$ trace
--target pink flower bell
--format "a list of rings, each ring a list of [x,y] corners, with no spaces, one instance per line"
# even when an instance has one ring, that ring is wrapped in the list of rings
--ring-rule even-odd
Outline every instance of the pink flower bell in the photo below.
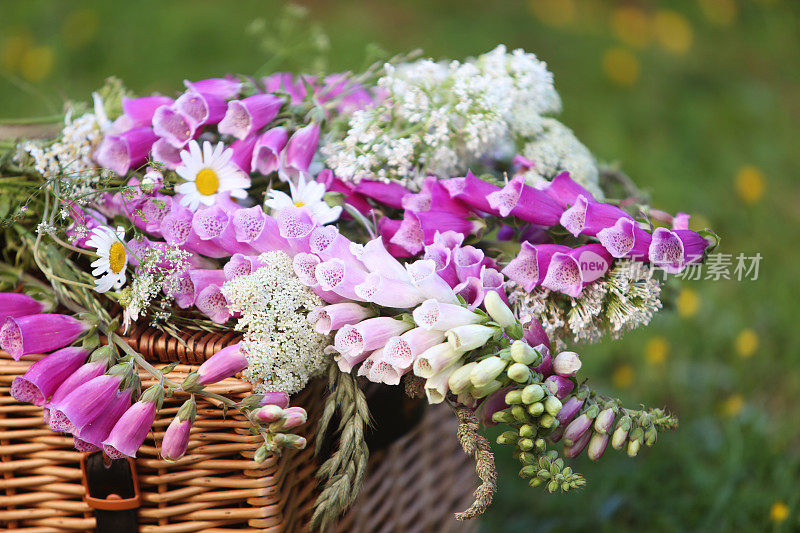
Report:
[[[161,445],[161,456],[168,461],[175,461],[183,457],[187,451],[191,428],[196,416],[196,403],[192,397],[182,405],[174,419],[172,420],[165,433]]]
[[[125,457],[135,457],[137,451],[144,441],[152,426],[157,411],[163,402],[164,388],[158,383],[147,389],[138,401],[125,411],[116,423],[106,439],[102,440],[102,449],[107,456],[112,459],[117,459]]]
[[[10,389],[10,394],[20,402],[32,403],[36,405],[43,405],[66,379],[80,368],[89,356],[88,351],[77,347],[68,347],[57,351],[41,359],[28,368],[24,375],[15,378]]]
[[[19,360],[23,355],[49,352],[71,344],[89,328],[87,324],[71,316],[60,314],[38,314],[14,318],[16,317],[8,317],[0,329],[0,348],[9,353],[15,360]]]

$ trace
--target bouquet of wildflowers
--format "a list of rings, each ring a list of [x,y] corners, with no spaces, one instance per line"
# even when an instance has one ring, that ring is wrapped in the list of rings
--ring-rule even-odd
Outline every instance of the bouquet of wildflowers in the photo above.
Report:
[[[160,443],[163,458],[175,461],[186,452],[197,396],[209,395],[245,415],[264,442],[255,457],[258,462],[285,448],[304,448],[305,410],[289,406],[291,396],[319,376],[328,376],[329,394],[317,431],[324,436],[339,413],[338,448],[319,470],[325,482],[313,521],[322,527],[354,501],[369,456],[363,437],[370,418],[360,383],[367,381],[397,387],[432,404],[447,402],[461,422],[457,437],[474,460],[481,483],[472,506],[456,517],[475,518],[490,504],[496,487],[493,455],[482,428],[499,424],[505,429],[498,438],[520,462],[520,475],[551,492],[572,490],[586,482],[564,462],[584,452],[597,461],[610,445],[632,456],[655,442],[659,430],[674,428],[678,421],[663,409],[631,408],[594,390],[582,374],[579,347],[646,325],[662,305],[663,280],[699,262],[716,243],[714,233],[689,231],[687,214],[671,215],[651,208],[626,175],[599,165],[587,148],[557,118],[561,103],[546,65],[532,54],[500,48],[466,61],[438,62],[397,57],[356,74],[300,75],[280,72],[261,78],[230,76],[184,83],[184,89],[167,95],[133,96],[114,79],[94,95],[93,105],[70,103],[61,132],[52,139],[22,141],[2,156],[0,209],[4,242],[0,272],[0,346],[16,359],[28,354],[49,353],[14,381],[12,396],[41,406],[52,430],[73,434],[78,451],[101,450],[111,458],[135,457],[166,394],[188,397]],[[176,336],[182,331],[241,332],[241,341],[218,352],[178,384],[127,345],[123,335],[136,323]],[[255,395],[239,403],[205,390],[208,385],[239,373],[254,385]],[[141,392],[139,368],[157,376],[157,384]]]

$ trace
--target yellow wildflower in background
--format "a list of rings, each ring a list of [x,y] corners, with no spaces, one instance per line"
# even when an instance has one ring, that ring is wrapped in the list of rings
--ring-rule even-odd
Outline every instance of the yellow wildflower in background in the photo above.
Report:
[[[784,522],[788,518],[790,510],[787,504],[782,501],[777,501],[771,506],[770,511],[770,519],[772,522],[779,523]]]
[[[740,414],[745,404],[745,400],[742,396],[738,394],[734,394],[727,398],[723,403],[721,408],[722,414],[726,416],[731,418],[735,417]]]
[[[700,0],[699,2],[701,9],[708,20],[715,24],[722,26],[730,26],[735,22],[738,12],[738,8],[735,0]]]
[[[648,341],[645,347],[645,355],[648,362],[652,365],[659,365],[665,362],[669,351],[669,342],[662,336],[656,336]]]
[[[666,51],[677,54],[685,54],[691,47],[693,39],[693,30],[687,18],[681,14],[677,12],[669,10],[662,10],[657,12],[654,18],[654,27],[656,40]]]
[[[757,167],[750,165],[745,165],[740,168],[737,174],[735,182],[735,187],[740,199],[746,203],[751,204],[760,200],[764,193],[766,180],[763,172]]]
[[[616,9],[613,14],[612,19],[612,27],[617,38],[624,43],[631,46],[641,48],[650,43],[652,34],[649,20],[647,15],[644,10],[636,6],[624,6]]]
[[[534,15],[538,18],[545,24],[556,27],[563,27],[568,25],[574,21],[576,13],[576,9],[575,0],[529,0],[528,5]]]
[[[612,382],[615,387],[620,388],[626,388],[631,385],[635,376],[633,368],[629,365],[625,364],[617,367],[612,374]]]
[[[735,349],[738,355],[743,358],[749,358],[755,353],[758,348],[759,340],[757,335],[754,330],[748,328],[741,331],[737,336],[735,340]]]
[[[695,290],[688,288],[682,288],[676,300],[676,308],[679,316],[683,318],[690,318],[696,314],[700,306],[700,298]]]
[[[634,85],[639,80],[640,70],[639,61],[634,54],[622,47],[614,47],[609,49],[604,53],[603,60],[603,68],[608,78],[617,85],[627,87]]]
[[[24,79],[30,82],[37,82],[46,78],[51,72],[54,61],[54,51],[52,47],[48,46],[37,46],[27,50],[21,58],[20,73]]]
[[[24,55],[33,45],[33,39],[29,30],[23,29],[12,32],[0,41],[0,63],[3,69],[12,72],[16,72],[20,69],[21,59]]]

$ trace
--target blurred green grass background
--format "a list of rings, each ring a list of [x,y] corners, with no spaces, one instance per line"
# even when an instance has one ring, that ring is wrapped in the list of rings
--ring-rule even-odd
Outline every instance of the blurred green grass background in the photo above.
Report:
[[[800,112],[800,3],[787,0],[606,1],[596,0],[544,0],[491,2],[440,0],[394,2],[372,0],[301,2],[330,37],[329,69],[361,69],[367,43],[377,43],[391,54],[421,47],[427,56],[458,58],[487,51],[499,43],[527,49],[548,62],[564,102],[563,120],[602,161],[621,162],[625,171],[654,197],[654,205],[669,212],[686,211],[723,237],[721,253],[763,256],[757,281],[688,281],[677,295],[677,310],[658,315],[650,326],[616,341],[580,349],[595,384],[634,405],[639,402],[668,407],[682,419],[679,432],[661,435],[657,446],[632,460],[610,450],[598,465],[582,459],[574,466],[588,477],[589,486],[581,492],[553,496],[528,488],[516,475],[516,463],[498,449],[501,490],[481,525],[485,531],[661,531],[800,530],[800,406],[800,337],[797,333],[800,193],[794,173],[800,166],[797,130]],[[174,92],[182,81],[232,72],[253,73],[269,59],[243,30],[254,18],[275,19],[280,8],[277,1],[216,2],[201,0],[118,2],[0,1],[0,118],[46,115],[60,110],[65,99],[84,99],[110,75],[119,76],[135,92]]]

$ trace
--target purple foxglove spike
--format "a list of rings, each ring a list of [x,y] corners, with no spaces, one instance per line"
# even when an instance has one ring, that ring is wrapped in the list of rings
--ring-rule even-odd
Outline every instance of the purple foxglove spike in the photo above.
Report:
[[[204,256],[215,258],[227,257],[231,254],[218,245],[211,241],[205,241],[201,239],[193,229],[193,212],[187,208],[177,203],[173,203],[172,209],[169,214],[165,216],[161,223],[161,233],[168,244],[188,250],[196,252]]]
[[[269,94],[257,94],[240,100],[233,100],[229,102],[224,118],[219,122],[218,129],[221,134],[229,134],[240,140],[254,134],[273,120],[277,115],[284,102],[282,98]]]
[[[189,278],[190,278],[195,296],[199,295],[199,293],[207,287],[214,285],[221,286],[227,280],[223,269],[193,269],[188,271]]]
[[[77,437],[84,442],[98,448],[102,447],[102,442],[107,438],[114,426],[123,414],[130,408],[132,391],[129,387],[124,390],[117,391],[113,399],[105,409],[103,413],[94,420],[79,429]]]
[[[561,207],[565,209],[575,203],[577,198],[581,195],[589,201],[595,201],[593,195],[575,181],[571,179],[569,172],[562,172],[553,179],[544,192],[554,199]]]
[[[152,157],[154,161],[162,163],[168,170],[174,170],[182,164],[180,153],[181,149],[175,147],[163,138],[158,138],[152,146]]]
[[[35,315],[47,311],[50,306],[31,297],[22,293],[4,292],[0,292],[0,324],[4,323],[7,318],[12,317],[16,318],[29,315]]]
[[[384,348],[383,356],[385,360],[402,372],[407,372],[412,366],[417,357],[430,348],[443,342],[445,338],[444,332],[435,330],[429,330],[421,328],[415,328],[405,333],[388,340]]]
[[[436,177],[429,177],[424,182],[420,192],[415,194],[411,193],[407,194],[401,199],[401,203],[404,209],[419,212],[423,212],[432,210],[437,211],[445,211],[456,214],[459,214],[465,218],[471,215],[471,211],[461,202],[453,199],[450,195],[448,191]]]
[[[240,253],[236,253],[231,258],[224,266],[223,271],[227,280],[229,280],[241,276],[248,275],[254,272],[264,264],[256,256],[246,255]]]
[[[425,297],[412,284],[383,276],[380,272],[369,272],[365,277],[363,281],[354,287],[354,292],[360,300],[371,302],[383,307],[410,309],[422,302]]]
[[[375,314],[372,309],[353,302],[344,302],[325,306],[318,307],[311,311],[308,316],[308,321],[313,324],[316,332],[322,335],[327,335],[332,331],[337,330],[346,325],[352,325],[371,317]]]
[[[529,159],[521,155],[517,154],[512,159],[512,165],[514,169],[515,173],[523,173],[535,167],[535,163]]]
[[[511,279],[520,284],[524,290],[529,291],[543,282],[550,266],[553,256],[558,253],[564,254],[570,251],[569,247],[561,245],[534,245],[523,241],[519,255],[509,263],[501,272]]]
[[[266,252],[276,250],[287,251],[291,249],[287,240],[280,235],[277,221],[265,213],[259,205],[245,209],[240,209],[234,212],[232,223],[237,241],[248,245],[258,252]]]
[[[378,230],[387,250],[392,256],[397,258],[406,257],[411,257],[415,255],[409,252],[404,248],[391,242],[394,237],[402,225],[402,221],[394,220],[387,217],[381,217],[378,222]]]
[[[611,255],[616,258],[629,257],[639,260],[647,260],[649,248],[652,240],[651,235],[643,229],[633,220],[629,218],[624,217],[619,219],[613,226],[604,228],[596,234],[600,242]]]
[[[588,414],[583,413],[576,418],[566,426],[563,437],[566,446],[571,446],[587,433],[591,433],[589,430],[594,420],[587,415]]]
[[[193,120],[178,110],[174,106],[162,106],[157,109],[153,117],[153,132],[159,137],[164,139],[175,148],[182,148],[195,136],[196,130],[193,126]]]
[[[463,297],[467,304],[468,310],[473,310],[482,304],[485,294],[482,281],[476,277],[470,277],[463,281],[453,288],[454,292]]]
[[[381,238],[376,238],[371,240],[362,246],[355,244],[350,247],[355,256],[369,271],[376,272],[380,272],[387,277],[403,281],[410,281],[409,275],[405,268],[386,248]]]
[[[62,401],[69,394],[85,383],[99,376],[103,375],[106,370],[107,364],[107,360],[102,359],[91,361],[84,364],[66,378],[62,384],[56,389],[49,401],[44,404],[48,411],[51,404],[57,404]]]
[[[236,343],[221,350],[201,364],[197,371],[198,373],[198,384],[203,385],[213,384],[233,376],[247,368],[248,364],[247,358],[240,348],[240,344]]]
[[[174,298],[179,308],[186,309],[194,305],[196,294],[194,286],[189,272],[184,272],[178,275],[174,275],[164,281],[162,289],[164,293],[169,295]]]
[[[233,155],[230,160],[237,165],[245,174],[249,174],[253,168],[251,167],[254,149],[258,138],[256,135],[252,135],[242,140],[238,140],[238,139],[231,144],[231,148],[233,151]]]
[[[317,255],[309,253],[302,253],[302,252],[295,255],[293,259],[293,269],[298,278],[306,285],[310,287],[315,287],[319,286],[316,276],[316,268],[322,261]]]
[[[610,438],[608,434],[601,434],[595,433],[590,439],[588,443],[587,455],[591,461],[598,461],[604,453],[608,444]]]
[[[224,99],[228,99],[236,97],[241,89],[242,83],[232,77],[224,78],[212,78],[191,82],[184,79],[184,85],[189,89],[204,94],[209,94],[217,96]]]
[[[580,411],[585,401],[574,396],[570,396],[562,405],[561,409],[556,416],[560,426],[563,426],[570,423]]]
[[[433,240],[433,244],[442,246],[451,250],[462,246],[466,235],[455,231],[449,230],[444,232],[437,231],[434,235]]]
[[[536,320],[531,320],[524,325],[523,330],[523,337],[530,347],[534,347],[543,346],[547,347],[549,352],[550,341],[542,325]]]
[[[112,459],[119,459],[125,457],[136,457],[136,453],[143,443],[152,426],[161,401],[152,397],[156,394],[148,394],[153,388],[146,390],[141,398],[122,414],[107,437],[102,442],[102,448],[105,454]],[[163,399],[163,389],[161,389],[161,396]],[[161,387],[159,384],[153,387]]]
[[[339,259],[333,259],[320,263],[315,267],[314,274],[317,282],[322,290],[333,292],[348,299],[356,301],[364,301],[362,297],[356,292],[356,287],[365,281],[367,276],[367,272],[347,264]]]
[[[433,238],[437,231],[445,231],[450,230],[465,234],[476,234],[484,225],[481,221],[464,218],[457,214],[444,211],[431,211],[416,213],[409,211],[405,211],[403,221],[396,233],[389,241],[402,247],[414,255],[421,253],[425,245],[433,243]]]
[[[124,376],[120,374],[106,374],[94,378],[84,383],[60,400],[54,398],[48,406],[50,410],[50,427],[56,431],[76,433],[83,427],[103,414],[114,398]]]
[[[236,232],[232,222],[233,213],[229,212],[216,204],[209,207],[199,209],[193,214],[192,223],[192,229],[199,239],[210,242],[226,251],[230,255],[236,253],[255,254],[256,250],[247,244],[237,241]]]
[[[14,378],[10,391],[11,396],[21,402],[43,405],[55,392],[62,383],[82,366],[88,357],[88,351],[75,347],[68,347],[57,351],[41,359],[29,367],[23,376]]]
[[[383,358],[383,350],[379,350],[371,354],[359,370],[358,375],[364,375],[371,381],[375,383],[381,383],[389,385],[398,385],[402,374],[389,362]],[[364,372],[365,367],[368,367],[368,371]],[[367,365],[368,360],[371,364]]]
[[[319,256],[323,261],[335,258],[340,259],[346,263],[351,264],[357,267],[364,268],[364,265],[359,261],[350,249],[352,244],[350,240],[340,234],[337,226],[319,226],[314,228],[311,233],[309,239],[309,248],[310,252]]]
[[[575,385],[573,381],[558,375],[553,375],[546,378],[544,383],[550,392],[559,399],[563,399],[573,390]]]
[[[470,324],[476,324],[482,321],[481,316],[460,305],[444,303],[431,299],[425,301],[415,309],[412,314],[415,322],[418,326],[424,329],[446,331],[459,326]]]
[[[268,130],[258,137],[252,153],[251,165],[251,169],[265,176],[278,171],[280,166],[279,155],[286,145],[289,136],[287,130],[281,126]]]
[[[156,95],[143,97],[133,98],[123,97],[121,101],[123,115],[127,118],[126,123],[130,125],[130,128],[147,126],[151,125],[156,109],[162,106],[169,106],[173,104],[173,99],[166,96]]]
[[[89,325],[71,316],[59,314],[39,314],[20,317],[8,317],[0,329],[0,348],[8,353],[16,360],[27,354],[47,353],[71,344],[87,330]]]
[[[498,186],[476,177],[469,170],[465,177],[447,179],[440,182],[443,187],[450,194],[451,198],[459,200],[469,206],[484,212],[494,214],[498,214],[488,201],[488,196],[501,190]]]
[[[232,316],[228,307],[228,302],[218,285],[209,285],[199,292],[196,297],[194,304],[197,308],[214,322],[219,324],[223,324],[229,320]]]
[[[575,441],[572,445],[565,445],[563,453],[566,458],[574,458],[578,456],[585,449],[591,438],[594,432],[591,431],[587,431],[582,434],[580,438]]]
[[[457,296],[449,284],[437,273],[436,264],[433,260],[419,260],[406,266],[410,276],[411,282],[418,291],[426,298],[434,299],[444,303],[457,304],[459,303]]]
[[[460,281],[457,274],[454,262],[452,260],[452,250],[438,243],[434,243],[425,247],[424,259],[434,261],[437,274],[441,277],[452,287],[458,285]]]
[[[174,417],[166,431],[163,438],[160,452],[163,459],[169,462],[175,461],[183,457],[186,454],[193,420],[182,420],[178,417]]]
[[[190,126],[196,130],[205,125],[216,124],[224,117],[227,109],[227,104],[224,98],[210,93],[201,93],[190,90],[180,96],[175,102],[174,106],[181,114],[189,119]]]
[[[290,398],[288,393],[281,391],[277,391],[275,392],[267,392],[263,393],[262,399],[259,403],[260,406],[272,405],[276,406],[282,409],[284,409],[288,407],[290,403]]]
[[[573,205],[564,211],[560,218],[560,223],[575,237],[581,234],[595,236],[603,229],[614,226],[620,218],[633,218],[620,208],[605,203],[591,202],[583,195],[579,195]]]
[[[543,191],[534,188],[525,184],[524,176],[517,176],[507,183],[503,189],[492,193],[486,196],[493,213],[499,213],[501,217],[513,216],[522,220],[545,226],[557,225],[563,209],[555,200]]]
[[[354,192],[354,186],[335,177],[333,173],[330,169],[324,169],[316,176],[316,181],[324,184],[327,191],[338,192],[344,196],[344,202],[352,206],[363,214],[367,215],[371,213],[373,209],[364,196]],[[350,217],[348,213],[343,213],[342,217]]]
[[[572,297],[577,297],[581,293],[584,286],[600,278],[608,269],[611,263],[611,256],[601,244],[590,244],[573,249],[567,253],[557,253],[553,255],[548,266],[547,273],[542,281],[542,286],[552,290],[566,294]]]
[[[453,250],[452,258],[459,280],[463,281],[471,277],[479,277],[485,256],[483,251],[472,246],[464,246]]]
[[[394,182],[384,183],[384,182],[369,180],[362,180],[354,187],[354,192],[375,200],[382,204],[398,209],[402,209],[402,197],[411,192],[401,184]]]
[[[556,374],[563,377],[570,377],[575,375],[581,368],[582,364],[577,353],[570,351],[565,351],[556,355],[553,359],[553,369]]]
[[[709,243],[697,233],[689,230],[679,230],[673,231],[659,226],[653,233],[648,255],[651,262],[671,274],[681,273],[687,263],[701,260],[704,251]]]
[[[310,252],[309,243],[310,236],[313,230],[317,225],[308,211],[301,207],[289,206],[281,210],[276,216],[276,220],[280,236],[286,240],[295,252]]]
[[[504,285],[504,279],[501,273],[494,269],[483,265],[481,268],[480,276],[479,278],[483,287],[484,295],[484,300],[487,293],[490,292],[496,292],[503,302],[508,306],[508,301]]]
[[[283,181],[294,181],[298,179],[300,175],[306,175],[319,143],[320,127],[318,123],[312,123],[299,129],[293,133],[280,155],[280,170],[279,175]]]
[[[121,176],[125,176],[131,168],[144,162],[153,144],[158,138],[150,127],[134,128],[119,135],[105,137],[94,154],[94,159],[100,166],[111,170]]]
[[[682,212],[678,212],[674,217],[672,223],[672,230],[689,230],[689,223],[691,215]]]
[[[365,320],[353,325],[346,325],[339,329],[334,338],[334,348],[344,357],[352,358],[364,353],[383,348],[390,338],[401,335],[413,327],[407,322],[387,317],[377,317]]]

